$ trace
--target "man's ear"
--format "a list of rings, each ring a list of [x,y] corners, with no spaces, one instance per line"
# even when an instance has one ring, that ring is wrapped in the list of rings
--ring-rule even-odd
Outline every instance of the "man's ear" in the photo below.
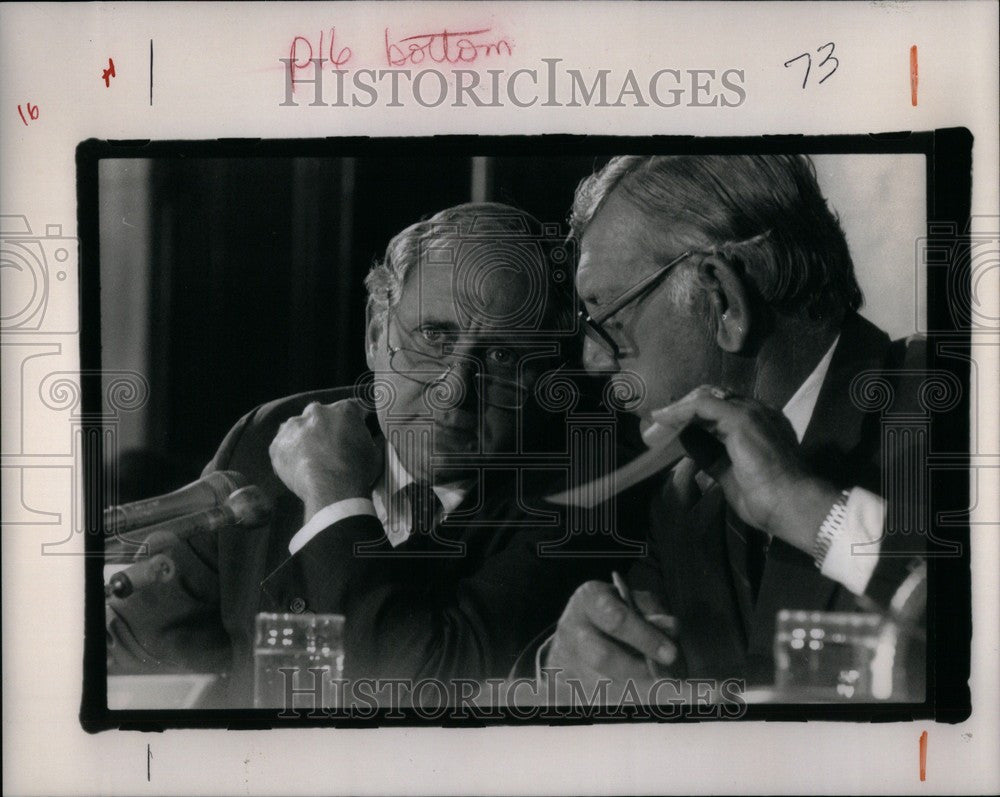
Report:
[[[718,254],[705,256],[699,265],[699,277],[706,294],[711,313],[710,321],[713,327],[717,344],[723,350],[730,353],[739,353],[747,347],[753,320],[749,293],[742,277],[727,258]]]
[[[366,358],[369,369],[376,370],[377,364],[377,354],[383,346],[383,336],[386,332],[387,311],[376,306],[370,299],[366,305],[365,317],[366,321],[366,334],[365,338]]]

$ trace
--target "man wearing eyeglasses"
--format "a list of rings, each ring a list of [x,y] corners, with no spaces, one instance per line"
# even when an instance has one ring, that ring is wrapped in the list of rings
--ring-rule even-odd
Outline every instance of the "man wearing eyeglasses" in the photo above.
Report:
[[[749,683],[773,684],[775,617],[779,610],[885,610],[921,559],[918,535],[885,533],[886,501],[881,494],[884,463],[878,412],[865,412],[856,395],[866,375],[885,376],[884,384],[895,390],[896,410],[905,410],[915,391],[899,376],[925,369],[922,345],[895,342],[856,313],[862,302],[845,236],[819,190],[811,162],[796,156],[618,157],[578,187],[571,223],[581,249],[576,285],[585,307],[585,364],[596,372],[630,371],[641,380],[645,393],[635,407],[647,445],[656,448],[679,434],[687,456],[659,479],[649,516],[649,556],[632,569],[627,580],[637,607],[629,604],[627,592],[603,581],[588,581],[575,593],[536,662],[561,678],[651,685],[651,675],[746,679]]]
[[[275,514],[266,528],[193,539],[173,552],[181,578],[113,604],[117,655],[200,670],[231,672],[228,705],[250,705],[254,616],[258,611],[336,613],[345,615],[345,673],[348,678],[481,679],[506,676],[520,648],[554,620],[577,584],[595,573],[593,560],[540,556],[538,543],[560,539],[565,529],[541,512],[546,450],[553,434],[564,435],[564,418],[545,413],[532,396],[535,383],[578,353],[571,271],[573,260],[533,217],[508,206],[482,203],[452,207],[399,233],[365,279],[368,290],[366,352],[372,378],[356,387],[291,397],[254,410],[232,430],[207,470],[239,470],[274,499]]]

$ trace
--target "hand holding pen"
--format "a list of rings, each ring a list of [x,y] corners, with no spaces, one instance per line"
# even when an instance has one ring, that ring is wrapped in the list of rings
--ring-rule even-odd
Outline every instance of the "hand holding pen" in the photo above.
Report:
[[[551,641],[544,666],[560,671],[563,678],[577,680],[584,686],[593,686],[605,679],[622,688],[630,681],[640,684],[672,675],[680,656],[676,640],[676,620],[668,615],[653,593],[643,591],[631,592],[618,574],[612,574],[614,584],[597,580],[587,582],[578,588],[564,610]]]
[[[631,610],[643,616],[645,620],[662,631],[672,636],[676,636],[677,624],[673,617],[661,611],[642,611],[638,606],[634,595],[624,580],[617,571],[612,571],[612,583],[621,598]],[[652,678],[656,679],[669,676],[665,668],[649,655],[644,656],[647,671]]]

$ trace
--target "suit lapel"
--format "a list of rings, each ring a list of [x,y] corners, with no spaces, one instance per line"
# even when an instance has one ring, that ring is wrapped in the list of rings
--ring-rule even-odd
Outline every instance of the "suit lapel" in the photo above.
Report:
[[[802,441],[803,454],[818,465],[818,459],[828,451],[838,451],[842,456],[853,451],[861,442],[865,415],[852,398],[852,382],[859,373],[868,370],[882,370],[889,353],[890,341],[887,335],[869,322],[857,315],[850,315],[844,322],[838,343],[819,394],[815,408]]]

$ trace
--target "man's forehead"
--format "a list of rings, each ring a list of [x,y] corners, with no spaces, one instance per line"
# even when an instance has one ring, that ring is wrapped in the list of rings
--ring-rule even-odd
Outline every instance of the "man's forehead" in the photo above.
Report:
[[[704,236],[689,223],[641,209],[616,191],[604,202],[585,229],[580,240],[580,259],[577,274],[577,284],[583,291],[615,294],[690,247],[694,241],[704,240]]]
[[[618,285],[628,285],[644,267],[644,263],[654,261],[654,252],[652,230],[653,220],[612,196],[597,212],[584,231],[580,241],[580,256],[577,273],[577,282],[580,287],[587,290],[613,291]]]
[[[534,242],[448,238],[442,241],[440,246],[428,246],[407,275],[400,302],[423,317],[449,321],[462,328],[489,327],[531,326],[541,319],[547,298],[545,265]]]

